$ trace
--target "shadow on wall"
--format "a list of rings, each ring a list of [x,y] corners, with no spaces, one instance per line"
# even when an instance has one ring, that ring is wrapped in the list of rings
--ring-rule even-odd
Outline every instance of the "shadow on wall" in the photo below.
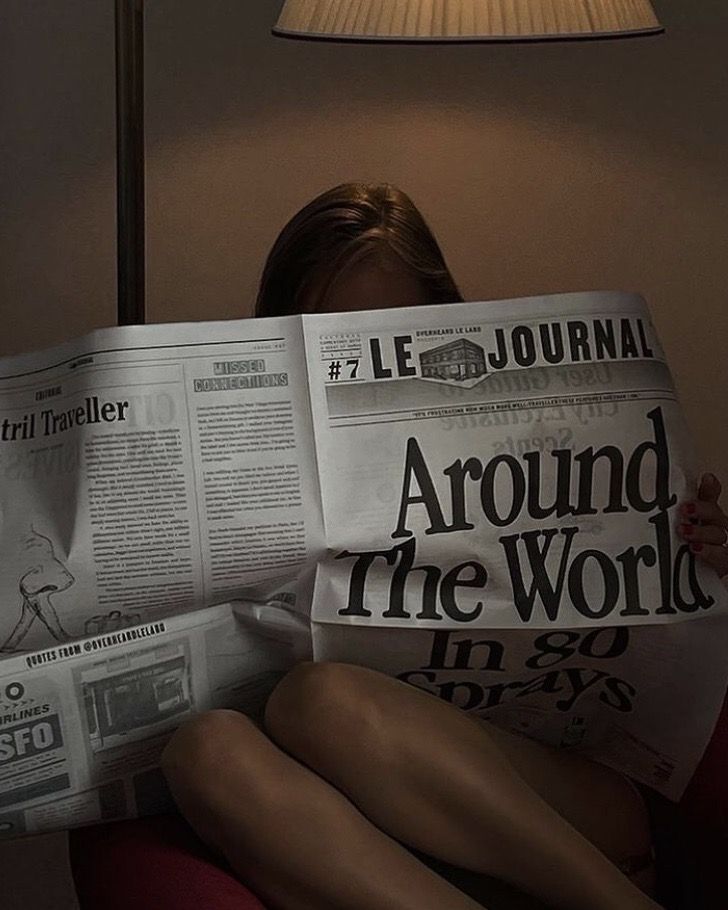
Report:
[[[0,291],[0,354],[46,345],[115,320],[114,74],[113,3],[96,0],[4,0],[0,5]]]
[[[484,120],[513,115],[553,131],[564,125],[592,127],[611,142],[620,135],[638,148],[721,172],[726,144],[724,39],[728,26],[728,7],[718,0],[687,4],[680,0],[653,0],[668,34],[651,38],[523,45],[389,46],[296,41],[272,38],[270,32],[283,0],[207,0],[156,0],[146,3],[147,133],[149,147],[231,127],[254,128],[294,111],[344,113],[354,121],[360,110],[404,113],[418,108],[481,116]],[[3,141],[3,199],[47,197],[51,185],[109,165],[113,155],[113,4],[89,0],[37,0],[29,10],[26,0],[5,0],[0,11],[3,121],[12,126]],[[45,173],[49,181],[22,179]],[[378,125],[369,121],[374,140]]]
[[[518,112],[519,117],[557,127],[560,122],[594,124],[606,137],[622,134],[641,147],[660,144],[664,153],[699,161],[701,166],[722,167],[726,138],[724,38],[728,25],[728,8],[718,0],[687,4],[680,0],[654,0],[668,35],[649,38],[542,44],[398,46],[295,41],[272,38],[269,32],[282,4],[281,0],[258,0],[253,4],[232,0],[209,1],[202,10],[197,0],[157,0],[147,8],[148,77],[151,107],[150,139],[155,142],[186,136],[228,123],[251,127],[297,108],[310,111],[343,107],[354,117],[359,107],[410,109],[424,105],[483,114]]]
[[[714,0],[687,7],[679,0],[658,0],[659,12],[668,29],[668,37],[531,45],[386,46],[290,41],[270,37],[280,0],[220,0],[201,9],[194,0],[156,0],[147,10],[150,261],[150,305],[154,320],[202,317],[206,297],[211,318],[248,313],[261,263],[279,227],[302,204],[333,183],[351,179],[398,181],[428,214],[471,295],[490,296],[597,285],[603,272],[594,262],[622,263],[619,285],[639,288],[666,259],[689,258],[691,244],[704,244],[728,195],[724,164],[728,135],[723,33],[728,26],[728,8]],[[503,265],[485,281],[471,280],[474,249]],[[696,211],[696,223],[684,224],[689,211]],[[635,242],[644,254],[636,262]]]

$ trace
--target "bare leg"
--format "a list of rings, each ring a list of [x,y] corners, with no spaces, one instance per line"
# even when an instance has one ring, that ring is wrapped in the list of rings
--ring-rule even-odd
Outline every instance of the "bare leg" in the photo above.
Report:
[[[16,651],[19,646],[22,642],[36,618],[36,613],[31,607],[25,596],[21,608],[21,615],[15,627],[4,643],[0,647],[0,653]]]
[[[481,720],[488,736],[492,739],[521,777],[557,812],[619,867],[632,865],[635,860],[648,860],[639,871],[630,875],[630,879],[647,893],[653,892],[656,885],[655,867],[651,857],[651,835],[649,817],[643,799],[624,778],[607,767],[586,759],[565,749],[555,749],[525,737],[509,733]]]
[[[645,910],[659,906],[642,893],[590,842],[533,790],[485,729],[462,712],[431,695],[371,670],[344,664],[301,664],[280,683],[268,703],[265,726],[274,740],[348,796],[375,825],[407,845],[452,864],[502,879],[563,910]],[[582,771],[582,802],[604,799],[604,778]],[[619,811],[619,802],[605,811]]]
[[[215,711],[195,718],[175,733],[163,756],[162,766],[179,808],[204,840],[224,854],[234,870],[273,908],[281,910],[481,910],[480,906],[443,880],[385,834],[378,830],[339,792],[277,748],[246,717],[231,711]]]

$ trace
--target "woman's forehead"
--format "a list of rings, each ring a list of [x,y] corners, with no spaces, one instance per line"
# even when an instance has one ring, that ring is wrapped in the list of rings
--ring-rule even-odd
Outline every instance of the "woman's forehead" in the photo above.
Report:
[[[419,277],[393,252],[386,250],[379,250],[346,266],[330,281],[322,299],[315,286],[306,292],[305,311],[332,312],[354,311],[399,306],[415,306],[428,302]]]

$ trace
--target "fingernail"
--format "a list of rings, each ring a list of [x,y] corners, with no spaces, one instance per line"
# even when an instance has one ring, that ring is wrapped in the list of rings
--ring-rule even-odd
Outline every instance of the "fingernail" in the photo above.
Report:
[[[694,542],[690,544],[690,550],[695,553],[700,553],[703,548],[703,544]]]
[[[693,515],[696,511],[696,506],[693,502],[684,503],[681,507],[681,511],[685,514],[689,515]]]
[[[694,530],[692,525],[681,524],[679,528],[681,535],[688,537],[692,535]]]

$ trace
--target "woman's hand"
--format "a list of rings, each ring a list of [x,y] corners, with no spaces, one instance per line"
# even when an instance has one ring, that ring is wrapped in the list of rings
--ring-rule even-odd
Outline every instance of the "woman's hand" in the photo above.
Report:
[[[683,539],[690,544],[690,549],[706,564],[715,569],[721,578],[728,573],[728,517],[717,503],[721,493],[721,484],[713,474],[704,474],[700,483],[697,500],[683,503],[680,507],[681,523],[677,531]]]

